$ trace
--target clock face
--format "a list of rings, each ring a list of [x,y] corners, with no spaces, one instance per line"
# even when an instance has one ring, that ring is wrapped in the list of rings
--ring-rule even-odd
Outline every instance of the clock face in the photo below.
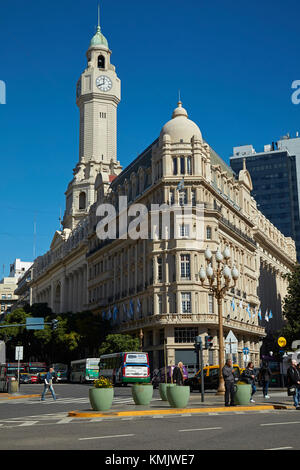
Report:
[[[109,91],[112,87],[112,82],[109,77],[102,75],[96,79],[96,85],[100,90],[105,92]]]

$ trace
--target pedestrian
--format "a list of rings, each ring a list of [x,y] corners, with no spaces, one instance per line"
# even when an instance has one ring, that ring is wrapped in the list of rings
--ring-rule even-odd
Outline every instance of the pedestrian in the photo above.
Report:
[[[183,385],[184,381],[183,370],[183,363],[179,361],[177,367],[176,365],[173,371],[173,382],[177,384],[178,385]]]
[[[300,409],[300,374],[299,368],[297,366],[297,361],[293,359],[291,362],[291,366],[288,368],[287,373],[287,382],[288,388],[293,387],[295,388],[295,391],[293,395],[294,403],[295,408],[298,410]]]
[[[247,380],[248,378],[248,383],[251,384],[251,395],[250,402],[255,403],[253,396],[255,393],[256,392],[255,379],[254,365],[253,362],[249,362],[247,366],[247,367],[243,373],[243,375]]]
[[[47,390],[48,389],[49,389],[51,393],[54,400],[56,400],[56,397],[52,383],[53,379],[54,369],[52,368],[50,368],[44,378],[44,389],[41,396],[41,400],[44,401],[45,401],[45,394]]]
[[[232,361],[231,359],[227,359],[225,364],[222,370],[222,373],[225,384],[225,406],[235,406],[234,401],[234,385],[235,379],[234,374],[234,370],[232,366]]]
[[[270,379],[272,374],[271,370],[267,361],[264,361],[260,369],[259,374],[259,380],[261,380],[263,389],[263,392],[264,398],[268,399],[271,397],[268,395],[268,391]]]

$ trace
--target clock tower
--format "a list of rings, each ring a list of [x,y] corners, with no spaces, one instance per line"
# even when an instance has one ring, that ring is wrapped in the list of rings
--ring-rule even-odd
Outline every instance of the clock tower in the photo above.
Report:
[[[119,174],[122,168],[117,160],[117,107],[121,97],[121,83],[110,60],[111,54],[107,41],[101,31],[99,17],[98,15],[98,25],[96,33],[93,37],[86,54],[87,58],[87,66],[77,82],[76,93],[76,102],[79,109],[80,118],[79,141],[79,160],[73,172],[74,178],[70,183],[66,192],[66,208],[63,221],[63,227],[73,229],[83,217],[87,215],[90,207],[96,200],[95,190],[94,186],[96,178],[99,173],[106,173],[108,177]]]

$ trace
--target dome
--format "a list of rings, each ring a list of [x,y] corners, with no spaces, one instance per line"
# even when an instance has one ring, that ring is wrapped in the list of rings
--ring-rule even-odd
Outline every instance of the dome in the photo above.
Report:
[[[188,115],[186,110],[182,106],[181,101],[179,101],[178,106],[173,112],[172,119],[165,124],[162,129],[160,135],[160,140],[167,134],[173,142],[179,142],[183,139],[183,142],[190,142],[192,137],[195,136],[197,139],[202,140],[202,135],[200,130],[196,123],[188,119]]]
[[[90,43],[90,47],[97,46],[105,46],[107,49],[108,47],[108,43],[105,37],[101,32],[101,29],[99,25],[98,25],[96,34],[93,37]]]

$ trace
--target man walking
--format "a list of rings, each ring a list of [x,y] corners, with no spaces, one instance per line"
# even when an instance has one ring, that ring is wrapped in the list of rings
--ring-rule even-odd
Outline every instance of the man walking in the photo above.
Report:
[[[56,400],[54,389],[52,384],[54,369],[52,368],[51,367],[44,378],[44,388],[43,392],[41,396],[41,401],[45,401],[45,394],[47,390],[48,389],[49,389],[51,393],[54,400]]]
[[[231,359],[227,359],[225,365],[222,370],[222,374],[224,379],[225,385],[225,406],[235,406],[234,401],[234,370],[232,367],[232,361]]]
[[[287,372],[288,386],[294,386],[295,388],[295,392],[293,396],[294,400],[294,405],[297,410],[300,410],[300,405],[299,407],[300,401],[300,374],[299,370],[297,366],[297,362],[296,360],[292,360],[291,362],[291,366],[288,368]]]

